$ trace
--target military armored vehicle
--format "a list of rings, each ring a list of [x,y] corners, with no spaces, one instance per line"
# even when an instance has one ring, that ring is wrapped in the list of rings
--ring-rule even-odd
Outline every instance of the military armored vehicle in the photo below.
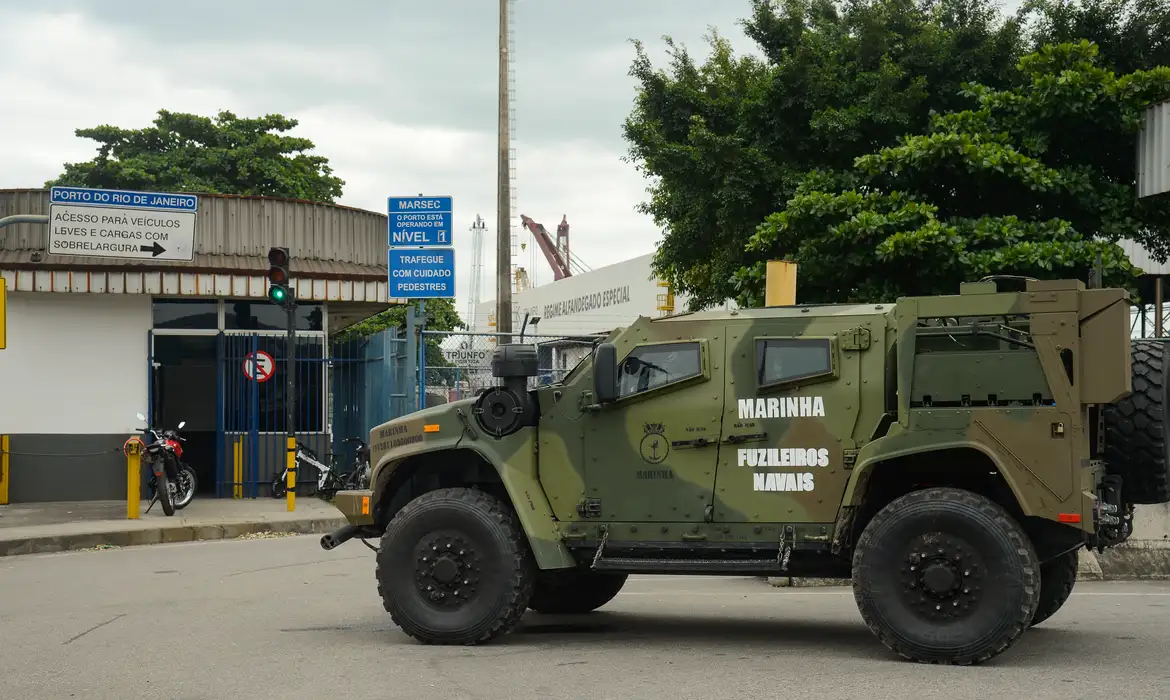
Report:
[[[338,492],[335,502],[350,524],[321,538],[328,550],[352,538],[376,538],[376,588],[394,622],[417,641],[436,644],[483,644],[509,631],[529,608],[542,613],[585,614],[614,599],[630,574],[693,574],[851,578],[859,612],[878,639],[897,654],[915,661],[969,664],[991,659],[1062,607],[1075,584],[1078,550],[1116,546],[1131,534],[1134,505],[1170,501],[1162,342],[1130,339],[1130,301],[1125,289],[1087,289],[1082,282],[993,279],[963,284],[956,295],[901,298],[890,304],[798,305],[641,318],[594,344],[588,357],[555,384],[532,386],[538,372],[536,347],[524,343],[498,345],[491,363],[498,385],[474,398],[431,407],[379,425],[371,431],[371,489]]]

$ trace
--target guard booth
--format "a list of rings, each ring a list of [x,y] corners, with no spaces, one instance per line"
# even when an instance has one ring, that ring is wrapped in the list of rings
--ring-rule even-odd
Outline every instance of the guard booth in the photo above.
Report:
[[[283,468],[286,321],[283,310],[267,300],[266,251],[275,244],[290,248],[292,281],[297,297],[297,435],[321,456],[341,450],[341,439],[359,435],[405,408],[401,387],[406,342],[387,333],[348,341],[337,340],[340,331],[402,301],[387,297],[386,215],[337,205],[273,198],[196,194],[189,246],[175,232],[130,244],[124,236],[165,218],[162,214],[127,216],[120,237],[89,235],[102,226],[75,222],[53,234],[46,223],[20,223],[0,230],[0,274],[7,282],[7,343],[0,355],[0,386],[21,400],[0,411],[0,434],[10,440],[9,502],[123,499],[126,492],[123,442],[143,428],[134,415],[141,412],[161,428],[184,421],[185,459],[196,470],[203,496],[265,497],[274,470]],[[0,215],[51,215],[49,189],[0,190]],[[86,214],[83,203],[71,202],[65,213]]]
[[[225,328],[181,331],[157,327],[151,331],[151,420],[163,427],[186,421],[187,451],[205,492],[238,498],[272,495],[269,485],[285,466],[287,352],[285,331],[268,324],[284,312],[268,302],[225,300]],[[330,342],[322,328],[323,304],[301,306],[297,313],[297,340],[295,412],[297,438],[322,458],[335,453],[342,462],[353,459],[357,446],[344,444],[344,438],[356,437],[367,441],[369,429],[406,409],[399,400],[405,370],[406,342],[390,330],[368,338]],[[193,322],[200,302],[187,300],[156,300],[156,314],[175,317],[188,310],[187,322]]]

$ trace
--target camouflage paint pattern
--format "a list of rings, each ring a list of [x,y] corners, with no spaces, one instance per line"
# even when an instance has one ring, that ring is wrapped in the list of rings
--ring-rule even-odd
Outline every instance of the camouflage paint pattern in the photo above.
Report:
[[[782,539],[828,543],[845,507],[861,505],[876,467],[913,454],[937,455],[939,469],[946,470],[957,449],[983,455],[1014,493],[1024,513],[1059,522],[1080,515],[1080,529],[1093,531],[1096,486],[1104,468],[1090,457],[1087,403],[1111,403],[1131,391],[1127,293],[1116,289],[1088,289],[1075,281],[1029,281],[1024,292],[997,292],[994,283],[964,284],[957,295],[903,298],[892,304],[803,306],[688,313],[657,319],[643,318],[611,334],[620,367],[633,355],[643,362],[638,372],[619,372],[619,384],[635,390],[602,407],[595,404],[592,361],[587,359],[560,383],[537,388],[540,425],[497,440],[475,424],[471,399],[434,407],[389,422],[371,431],[374,495],[407,456],[441,450],[473,450],[499,471],[543,569],[567,566],[572,561],[564,541],[595,542],[604,527],[609,541],[777,543]],[[460,413],[479,435],[472,439]]]
[[[474,422],[472,415],[472,398],[418,411],[375,427],[370,433],[371,491],[339,492],[337,501],[340,507],[342,494],[354,494],[371,496],[371,512],[378,498],[388,497],[384,488],[396,470],[410,457],[429,453],[467,450],[476,454],[497,470],[526,533],[540,568],[560,568],[573,565],[573,560],[563,542],[559,528],[538,478],[535,445],[536,428],[527,428],[498,440],[487,435]],[[361,514],[342,510],[351,524],[363,524]],[[346,499],[345,504],[352,504],[355,499]],[[461,459],[456,453],[451,460]]]
[[[974,449],[985,455],[1007,482],[1024,513],[1059,522],[1062,514],[1080,516],[1080,529],[1093,531],[1096,484],[1104,468],[1091,462],[1087,404],[1113,402],[1132,391],[1129,346],[1129,296],[1123,289],[1086,289],[1079,280],[1029,281],[1023,293],[996,293],[994,283],[964,284],[960,295],[899,299],[896,311],[898,419],[887,435],[862,447],[844,502],[857,506],[864,492],[859,487],[877,463],[911,454],[957,448]],[[984,370],[956,375],[954,358],[940,350],[924,351],[925,341],[955,342],[948,334],[925,340],[918,320],[963,317],[998,317],[1028,313],[1028,339],[1035,349],[1008,348],[1008,344],[954,353],[967,368],[983,366]],[[915,405],[932,390],[931,398],[985,399],[999,389],[1013,392],[996,395],[1002,405],[1008,398],[1027,399],[1027,392],[1040,393],[1043,405],[983,406],[940,408]],[[929,365],[937,363],[946,371],[932,371]]]

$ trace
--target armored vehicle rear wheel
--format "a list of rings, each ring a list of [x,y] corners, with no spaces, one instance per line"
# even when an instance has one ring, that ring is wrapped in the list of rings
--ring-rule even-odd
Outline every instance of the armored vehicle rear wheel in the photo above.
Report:
[[[526,538],[513,511],[498,498],[471,488],[447,488],[423,494],[403,507],[393,518],[381,540],[376,567],[379,594],[393,621],[412,637],[427,644],[482,644],[510,631],[526,611],[537,569]]]
[[[529,608],[541,613],[552,614],[578,614],[590,612],[605,605],[619,593],[627,579],[628,575],[576,569],[543,571],[538,575],[533,595],[529,602]]]
[[[1170,424],[1165,420],[1170,397],[1170,385],[1165,376],[1165,340],[1136,339],[1131,341],[1132,394],[1104,407],[1105,439],[1105,457],[1109,472],[1122,476],[1122,500],[1127,503],[1150,504],[1170,502]]]
[[[1032,627],[1046,620],[1058,611],[1068,599],[1076,581],[1078,565],[1078,551],[1074,550],[1042,564],[1040,568],[1041,576],[1040,596],[1036,611],[1031,622]]]
[[[880,510],[860,535],[853,556],[853,590],[862,618],[884,644],[904,658],[918,662],[968,664],[984,662],[1008,649],[1031,623],[1040,592],[1040,569],[1034,547],[1017,522],[1001,507],[983,496],[962,489],[938,487],[919,490],[898,498]]]

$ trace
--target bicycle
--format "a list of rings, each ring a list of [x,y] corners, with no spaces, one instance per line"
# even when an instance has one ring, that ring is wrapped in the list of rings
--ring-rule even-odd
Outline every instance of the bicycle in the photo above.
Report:
[[[320,460],[315,451],[298,441],[295,455],[298,477],[295,493],[302,495],[301,486],[310,483],[309,479],[299,478],[311,468],[317,473],[317,478],[311,481],[313,489],[309,495],[319,496],[329,501],[338,491],[367,488],[369,481],[369,446],[359,438],[344,438],[343,444],[355,443],[359,445],[356,452],[351,469],[339,474],[337,467],[337,454],[330,454],[327,465]],[[286,496],[288,472],[286,465],[271,481],[272,497],[277,498]]]

